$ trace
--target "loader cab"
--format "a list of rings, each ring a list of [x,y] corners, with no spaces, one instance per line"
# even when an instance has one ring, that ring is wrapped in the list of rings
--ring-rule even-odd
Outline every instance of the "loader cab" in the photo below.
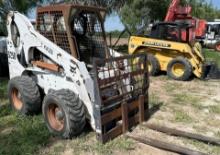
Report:
[[[192,31],[193,26],[189,24],[185,23],[176,23],[160,22],[162,23],[158,23],[153,26],[151,31],[150,36],[152,38],[163,40],[179,42],[188,43],[192,40],[193,40],[193,36]]]
[[[37,30],[48,39],[55,43],[61,48],[79,60],[84,62],[87,64],[93,64],[94,60],[99,59],[103,59],[107,57],[108,53],[106,41],[103,21],[105,16],[105,9],[96,7],[91,7],[73,4],[64,4],[62,5],[55,5],[51,6],[41,7],[37,9]]]

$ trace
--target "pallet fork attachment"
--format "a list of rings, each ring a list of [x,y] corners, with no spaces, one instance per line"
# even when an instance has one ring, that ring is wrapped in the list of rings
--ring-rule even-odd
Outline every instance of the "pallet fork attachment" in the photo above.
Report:
[[[102,61],[104,62],[96,61],[95,63],[96,91],[97,92],[96,99],[98,101],[95,106],[100,108],[100,119],[95,123],[98,124],[97,128],[101,130],[101,133],[97,133],[97,139],[103,143],[105,143],[110,140],[128,131],[136,125],[145,121],[145,117],[147,113],[148,109],[148,93],[149,81],[148,72],[146,68],[147,60],[147,56],[144,54],[135,55],[127,56],[116,58],[112,58]],[[106,97],[106,91],[112,91],[111,97]],[[107,68],[97,66],[101,63],[105,64],[102,66],[108,66]],[[121,68],[123,71],[118,72],[116,68]],[[100,79],[100,74],[105,76]],[[131,83],[128,81],[134,81]]]

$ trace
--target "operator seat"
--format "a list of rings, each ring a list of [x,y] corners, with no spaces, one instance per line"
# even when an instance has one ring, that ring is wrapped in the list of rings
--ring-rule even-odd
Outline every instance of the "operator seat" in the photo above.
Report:
[[[92,15],[88,16],[88,14],[84,12],[80,12],[76,17],[75,16],[71,24],[73,35],[75,38],[79,53],[79,59],[80,61],[84,61],[87,64],[93,64],[93,62],[97,59],[99,59],[106,58],[105,51],[101,42],[99,42],[99,39],[95,31],[96,28],[94,24],[95,24],[93,20],[89,19],[91,16]]]

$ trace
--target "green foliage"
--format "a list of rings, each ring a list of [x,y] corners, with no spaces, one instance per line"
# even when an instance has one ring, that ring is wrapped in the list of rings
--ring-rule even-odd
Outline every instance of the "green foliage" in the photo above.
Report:
[[[0,102],[3,97],[4,99],[7,98],[7,85],[8,81],[6,80],[4,80],[0,79]]]
[[[39,149],[47,144],[50,136],[49,132],[43,120],[42,116],[26,117],[16,114],[13,112],[11,107],[8,103],[7,96],[6,91],[7,93],[7,85],[8,81],[0,79],[0,155],[17,155],[36,154],[40,150]]]
[[[130,1],[128,0],[65,0],[65,2],[73,2],[81,4],[91,5],[95,5],[107,8],[107,10],[108,14],[112,13],[114,11],[119,11],[121,7],[123,7],[124,4],[128,2],[126,1]]]
[[[31,117],[26,117],[18,115],[11,113],[12,114],[6,117],[1,117],[0,120],[1,125],[0,126],[0,149],[0,154],[4,155],[9,154],[19,155],[28,154],[33,154],[39,151],[39,149],[47,144],[49,139],[50,135],[41,116]]]
[[[167,0],[156,0],[158,1],[152,0],[133,0],[131,1],[126,3],[121,10],[120,14],[122,21],[130,30],[130,31],[134,33],[140,26],[148,22],[153,19],[154,20],[162,20],[165,16],[167,10],[168,2]]]
[[[204,54],[206,61],[210,62],[209,61],[215,62],[218,66],[219,68],[220,66],[220,53],[213,50],[205,49],[204,50]]]
[[[219,10],[213,6],[213,4],[211,2],[209,3],[208,4],[206,0],[189,0],[188,4],[190,4],[192,6],[193,10],[192,14],[196,17],[202,19],[211,20],[215,19],[220,18],[220,10]],[[186,1],[185,4],[187,3]]]
[[[3,34],[4,36],[7,35],[6,25],[5,21],[6,23],[6,18],[9,11],[14,10],[18,11],[25,14],[29,11],[28,10],[32,8],[38,4],[36,3],[40,3],[46,0],[10,0],[4,1],[6,0],[1,0],[0,3],[0,33],[1,37]]]
[[[129,0],[121,9],[119,13],[123,23],[133,32],[136,32],[138,28],[139,29],[141,25],[149,23],[149,21],[155,21],[160,20],[160,21],[164,19],[166,15],[171,0],[156,0],[158,1],[152,0]],[[207,1],[203,0],[182,0],[182,5],[188,4],[191,5],[193,10],[192,15],[198,18],[203,19],[212,20],[216,18],[220,18],[220,10],[219,10],[212,5],[212,3],[207,3]]]

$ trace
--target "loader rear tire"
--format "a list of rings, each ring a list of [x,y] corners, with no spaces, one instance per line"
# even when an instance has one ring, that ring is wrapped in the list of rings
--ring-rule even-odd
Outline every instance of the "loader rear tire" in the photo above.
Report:
[[[85,112],[85,108],[83,103],[75,93],[69,90],[63,89],[62,90],[49,92],[44,99],[42,108],[44,119],[50,132],[56,135],[66,139],[69,139],[80,134],[83,130],[85,126],[86,122]]]
[[[30,77],[26,76],[18,76],[20,77],[16,77],[10,80],[8,86],[8,92],[9,100],[11,104],[13,109],[21,114],[27,115],[31,115],[36,114],[40,111],[41,107],[41,99],[39,89],[37,85]]]
[[[155,76],[159,73],[160,69],[160,65],[158,60],[154,55],[150,54],[147,55],[148,61],[148,65],[147,63],[149,73],[151,76]]]
[[[190,62],[186,59],[182,57],[177,57],[179,58],[176,58],[170,61],[167,67],[167,74],[170,78],[180,81],[185,81],[189,80],[192,75],[192,66]]]

